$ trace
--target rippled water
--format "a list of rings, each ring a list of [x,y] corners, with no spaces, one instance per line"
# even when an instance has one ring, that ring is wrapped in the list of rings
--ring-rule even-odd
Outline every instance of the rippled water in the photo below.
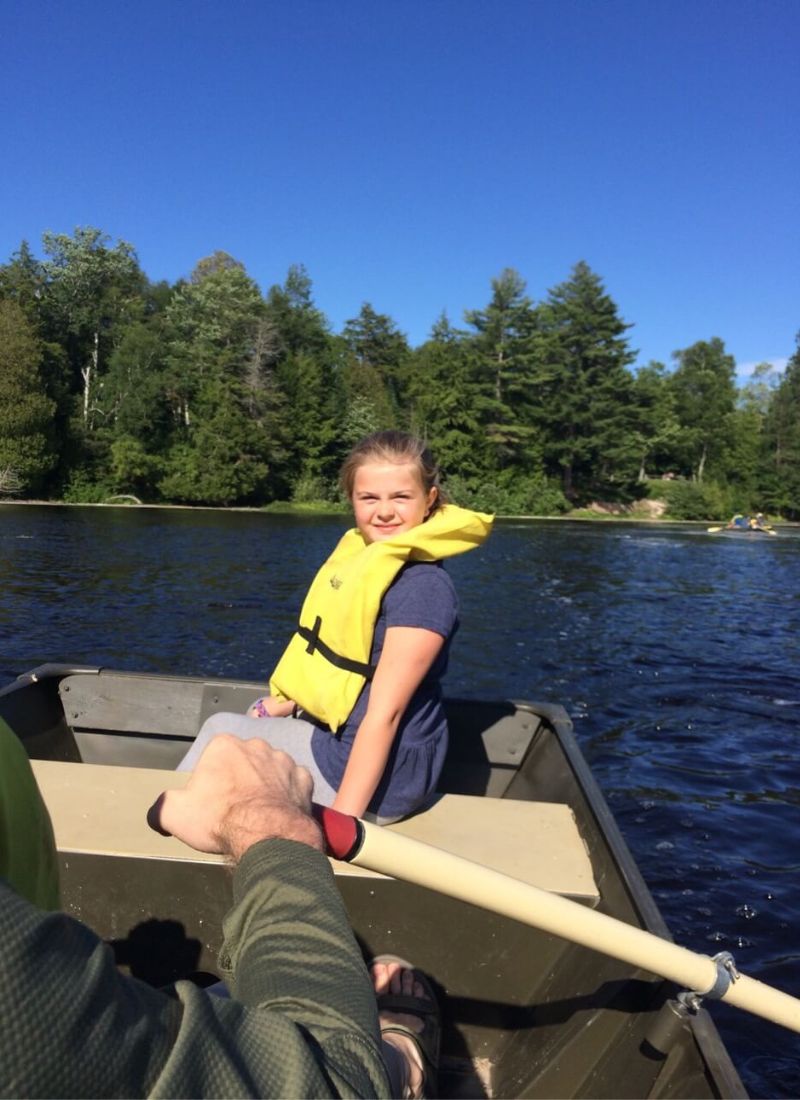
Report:
[[[703,953],[732,949],[742,970],[797,996],[800,987],[800,532],[771,537],[715,537],[688,526],[501,522],[485,548],[447,563],[461,596],[462,622],[447,683],[448,694],[539,699],[563,703],[573,720],[580,743],[677,941]],[[49,659],[131,669],[258,678],[267,673],[288,637],[307,582],[343,527],[342,518],[301,519],[250,513],[8,506],[0,508],[0,682]],[[720,1004],[712,1012],[753,1096],[800,1096],[800,1043],[795,1035]]]

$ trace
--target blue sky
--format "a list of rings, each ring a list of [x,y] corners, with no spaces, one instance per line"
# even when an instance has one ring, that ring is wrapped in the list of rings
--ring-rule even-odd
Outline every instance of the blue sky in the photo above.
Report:
[[[25,0],[0,0],[0,149],[0,263],[26,238],[40,255],[42,232],[93,225],[132,243],[149,278],[175,281],[216,248],[238,257],[265,292],[294,263],[306,264],[317,302],[336,330],[367,301],[392,317],[414,344],[422,342],[442,309],[458,324],[465,309],[485,306],[492,278],[508,265],[520,271],[537,301],[582,258],[601,276],[628,323],[640,363],[719,335],[740,365],[786,360],[800,328],[800,64],[799,0],[308,0]]]

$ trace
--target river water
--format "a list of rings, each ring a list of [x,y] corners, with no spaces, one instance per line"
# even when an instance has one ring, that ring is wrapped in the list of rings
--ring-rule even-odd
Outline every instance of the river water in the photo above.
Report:
[[[502,521],[484,548],[447,563],[461,596],[461,629],[455,643],[446,688],[449,695],[553,701],[565,705],[588,760],[677,942],[703,953],[732,950],[741,969],[798,997],[800,980],[800,531],[786,531],[779,536],[712,536],[694,526]],[[285,644],[310,577],[346,524],[342,517],[296,518],[244,512],[6,505],[0,508],[0,684],[45,661],[69,661],[123,669],[246,678],[264,678]],[[752,1096],[800,1096],[800,1040],[787,1031],[720,1004],[711,1010]]]

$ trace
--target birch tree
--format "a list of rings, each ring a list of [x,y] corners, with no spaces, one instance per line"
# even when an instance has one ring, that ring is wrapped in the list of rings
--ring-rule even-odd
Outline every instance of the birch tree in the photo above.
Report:
[[[81,415],[85,430],[92,430],[96,409],[93,400],[101,371],[113,345],[116,327],[120,322],[131,319],[140,300],[145,283],[133,246],[121,240],[112,246],[109,236],[95,227],[79,228],[71,236],[47,232],[43,236],[44,251],[49,258],[42,265],[47,284],[48,307],[55,321],[69,338],[68,351],[80,378]]]
[[[675,411],[681,427],[681,439],[684,461],[694,480],[702,483],[709,461],[721,459],[730,440],[736,397],[734,357],[726,353],[722,339],[715,337],[708,341],[699,341],[686,349],[677,351],[672,355],[678,365],[671,377],[670,384],[675,400]]]

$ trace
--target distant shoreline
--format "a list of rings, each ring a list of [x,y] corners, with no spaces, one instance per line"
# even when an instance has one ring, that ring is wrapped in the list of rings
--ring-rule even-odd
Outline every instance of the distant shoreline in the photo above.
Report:
[[[139,510],[146,509],[227,512],[318,517],[324,516],[349,515],[345,510],[324,509],[288,504],[276,507],[189,505],[156,503],[74,502],[39,500],[0,500],[0,507],[29,506]],[[720,524],[720,520],[711,519],[697,520],[671,519],[667,517],[637,516],[600,513],[589,515],[577,515],[567,514],[555,516],[522,514],[497,514],[497,520],[566,522],[585,523],[614,523],[703,527]],[[774,527],[800,527],[800,523],[780,520]]]

